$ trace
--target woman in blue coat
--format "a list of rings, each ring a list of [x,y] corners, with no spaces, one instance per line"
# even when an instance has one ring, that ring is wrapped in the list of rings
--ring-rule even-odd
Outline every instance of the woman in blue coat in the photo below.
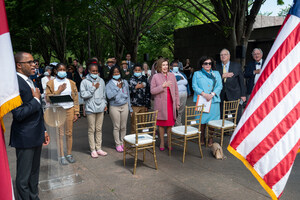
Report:
[[[197,96],[200,95],[204,97],[208,101],[212,99],[211,109],[209,113],[203,113],[201,124],[201,143],[204,144],[204,136],[206,125],[210,120],[216,120],[220,119],[220,104],[221,100],[220,97],[220,93],[222,89],[222,80],[220,75],[218,71],[213,70],[211,69],[215,69],[215,61],[210,57],[204,56],[199,59],[198,66],[200,70],[195,72],[193,78],[192,82],[192,86],[194,91],[193,101],[196,102],[197,100]],[[208,146],[212,146],[213,141],[210,137]]]

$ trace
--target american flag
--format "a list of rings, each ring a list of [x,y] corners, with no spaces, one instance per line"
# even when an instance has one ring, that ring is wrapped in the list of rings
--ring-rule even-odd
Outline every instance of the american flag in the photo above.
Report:
[[[282,194],[293,166],[300,144],[300,46],[299,42],[300,38],[300,0],[294,0],[294,4],[286,18],[268,55],[264,63],[261,74],[254,88],[246,108],[238,125],[231,138],[228,150],[243,162],[273,199],[279,199]]]

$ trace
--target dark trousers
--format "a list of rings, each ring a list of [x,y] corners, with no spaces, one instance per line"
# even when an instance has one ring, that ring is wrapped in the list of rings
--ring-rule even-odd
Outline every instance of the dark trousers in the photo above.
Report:
[[[232,100],[228,100],[226,93],[223,91],[222,91],[220,96],[221,98],[220,110],[221,118],[223,117],[223,111],[224,101],[234,101]],[[236,125],[237,124],[238,124],[240,119],[242,115],[242,110],[243,108],[241,104],[239,104],[237,115]],[[235,100],[237,100],[236,98]]]
[[[42,146],[38,147],[21,149],[23,148],[16,148],[17,166],[16,184],[17,194],[17,199],[20,200],[39,200],[38,193],[39,172],[40,166],[40,159]]]

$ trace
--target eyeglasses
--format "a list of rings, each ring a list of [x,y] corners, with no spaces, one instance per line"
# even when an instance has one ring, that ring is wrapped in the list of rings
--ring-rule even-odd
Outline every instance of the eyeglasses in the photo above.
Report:
[[[32,64],[36,64],[36,62],[32,60],[31,61],[21,62],[16,62],[19,63],[26,63],[32,65]]]
[[[212,62],[204,62],[203,65],[212,65]]]
[[[228,54],[220,54],[220,56],[228,56]]]

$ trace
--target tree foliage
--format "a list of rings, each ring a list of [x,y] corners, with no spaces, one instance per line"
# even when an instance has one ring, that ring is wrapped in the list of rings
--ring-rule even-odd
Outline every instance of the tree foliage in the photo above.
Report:
[[[102,60],[115,55],[120,60],[127,52],[131,53],[134,61],[143,59],[143,53],[149,53],[151,60],[161,55],[171,58],[173,56],[174,46],[173,33],[174,29],[206,23],[210,23],[212,29],[220,31],[228,42],[230,49],[234,52],[236,45],[246,46],[251,33],[256,16],[264,0],[235,1],[230,0],[127,0],[15,0],[5,0],[13,45],[15,51],[28,51],[42,56],[47,63],[54,58],[62,62],[66,62],[66,55],[72,55],[82,62],[91,56],[96,56]],[[278,0],[278,3],[283,3],[282,0]]]

